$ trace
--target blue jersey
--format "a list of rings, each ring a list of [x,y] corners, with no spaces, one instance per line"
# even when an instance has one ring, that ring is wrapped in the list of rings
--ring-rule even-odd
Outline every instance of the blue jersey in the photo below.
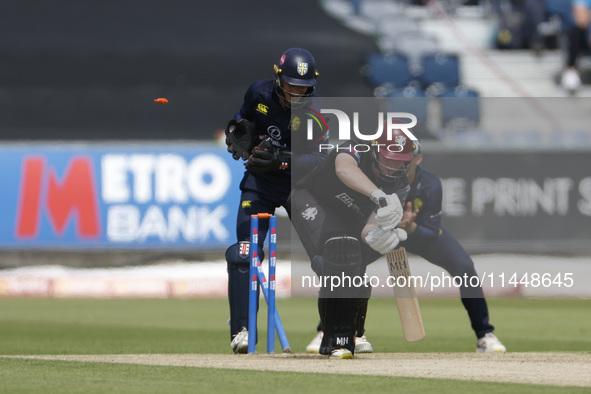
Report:
[[[413,209],[420,209],[414,222],[418,225],[416,229],[408,238],[407,243],[414,245],[427,244],[435,240],[441,233],[442,199],[442,188],[440,179],[432,172],[417,165],[415,178],[406,201],[412,203]]]
[[[440,179],[432,172],[418,166],[414,181],[406,201],[412,203],[414,209],[419,209],[415,222],[417,226],[416,230],[408,236],[407,240],[401,243],[407,250],[444,269],[452,276],[473,278],[477,276],[473,261],[456,239],[448,232],[441,227],[442,195],[442,188]],[[460,293],[462,302],[468,313],[472,328],[478,338],[482,338],[485,334],[494,330],[494,326],[490,324],[488,310],[481,286],[460,286]]]
[[[312,141],[308,141],[304,111],[292,110],[291,108],[282,106],[274,89],[274,82],[271,78],[254,82],[246,92],[242,106],[235,116],[235,120],[246,119],[253,122],[259,135],[263,138],[268,136],[272,138],[273,145],[282,150],[292,151],[292,163],[291,167],[293,174],[289,171],[282,171],[252,174],[259,180],[265,182],[272,182],[275,187],[285,184],[289,191],[292,174],[295,181],[313,169],[318,164],[326,158],[326,154],[320,152],[319,145],[328,142],[328,130],[321,130],[315,127]],[[312,99],[310,105],[315,105]]]

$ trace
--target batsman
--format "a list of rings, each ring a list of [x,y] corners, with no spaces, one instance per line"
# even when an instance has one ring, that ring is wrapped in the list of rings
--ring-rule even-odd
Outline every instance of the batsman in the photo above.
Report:
[[[329,138],[327,130],[314,130],[318,135],[308,142],[298,115],[298,109],[314,106],[313,98],[318,74],[313,56],[309,51],[301,48],[290,48],[283,53],[273,69],[273,78],[256,81],[246,91],[241,108],[229,122],[225,131],[227,147],[233,158],[244,162],[245,172],[240,184],[241,194],[237,217],[236,231],[237,241],[227,249],[225,255],[227,263],[230,316],[231,344],[234,353],[247,353],[249,335],[257,335],[248,332],[249,266],[250,215],[261,213],[274,213],[276,208],[283,206],[290,214],[290,207],[287,202],[293,180],[308,172],[325,158],[326,154],[320,152],[318,146]],[[260,261],[264,257],[262,251],[269,223],[265,221],[260,224],[258,241]],[[298,150],[292,156],[292,146],[297,141]]]
[[[395,129],[391,135],[384,133],[377,140],[365,145],[362,141],[352,140],[344,142],[330,153],[327,159],[295,186],[290,198],[292,209],[292,222],[311,261],[312,268],[323,284],[319,289],[318,308],[323,336],[319,352],[334,359],[351,359],[363,344],[364,339],[362,331],[368,301],[371,291],[369,284],[359,283],[359,279],[364,277],[366,266],[394,248],[408,236],[404,230],[396,227],[403,217],[403,209],[400,201],[404,201],[410,189],[406,174],[412,160],[413,142],[401,129]],[[366,146],[370,149],[356,150],[359,146]],[[353,278],[348,283],[340,278]]]
[[[462,277],[477,277],[474,262],[455,238],[441,226],[442,204],[442,185],[438,177],[431,171],[421,166],[423,156],[419,142],[413,141],[412,161],[403,165],[410,188],[406,200],[404,214],[397,227],[405,231],[409,239],[401,239],[401,246],[412,253],[420,256],[429,262],[445,269],[451,276]],[[460,288],[461,301],[469,317],[472,328],[477,338],[476,353],[506,352],[506,348],[493,332],[495,328],[489,321],[489,312],[482,288],[464,283]],[[367,304],[358,299],[356,326],[355,350],[359,353],[371,353],[374,349],[365,336],[364,324],[367,316]],[[317,327],[318,333],[306,348],[307,353],[318,353],[323,339],[322,327]]]

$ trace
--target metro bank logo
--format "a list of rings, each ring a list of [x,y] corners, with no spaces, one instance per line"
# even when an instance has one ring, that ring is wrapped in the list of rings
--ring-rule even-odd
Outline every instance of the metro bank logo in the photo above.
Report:
[[[224,149],[216,146],[202,147],[175,146],[152,149],[141,147],[119,147],[110,149],[100,145],[75,150],[44,145],[33,149],[13,148],[0,145],[0,182],[3,186],[3,192],[0,196],[0,248],[25,246],[38,247],[182,247],[226,247],[233,235],[239,202],[238,183],[243,173],[243,167],[233,161]]]
[[[89,157],[81,156],[73,157],[63,177],[59,179],[54,169],[47,165],[45,158],[41,156],[25,157],[22,168],[22,175],[19,196],[19,204],[16,227],[16,238],[31,239],[38,237],[42,212],[45,212],[56,234],[62,235],[70,219],[74,220],[78,236],[89,239],[98,238],[100,231],[100,224],[96,184],[92,162]]]

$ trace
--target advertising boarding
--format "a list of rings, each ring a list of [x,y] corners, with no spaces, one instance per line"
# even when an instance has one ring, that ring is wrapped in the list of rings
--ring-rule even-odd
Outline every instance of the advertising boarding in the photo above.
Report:
[[[174,145],[161,147],[120,145],[49,145],[13,145],[0,147],[0,172],[2,219],[0,226],[0,247],[17,249],[42,248],[219,248],[233,242],[236,212],[238,202],[237,183],[242,176],[243,167],[218,146],[188,145]]]

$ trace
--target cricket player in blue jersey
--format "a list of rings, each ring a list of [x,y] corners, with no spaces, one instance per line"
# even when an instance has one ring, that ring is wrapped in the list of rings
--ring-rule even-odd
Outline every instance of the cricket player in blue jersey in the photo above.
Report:
[[[241,195],[236,228],[237,242],[229,247],[225,253],[228,275],[228,293],[230,309],[231,345],[234,353],[246,353],[248,345],[248,320],[249,258],[250,221],[251,215],[259,213],[274,213],[276,208],[283,206],[290,215],[290,206],[286,202],[291,190],[292,178],[297,179],[311,170],[327,156],[320,152],[319,145],[328,141],[328,131],[315,129],[312,138],[308,141],[303,118],[299,114],[309,107],[315,107],[314,98],[318,74],[313,56],[309,51],[301,48],[290,48],[283,53],[274,68],[273,78],[257,81],[251,84],[245,94],[243,104],[226,128],[226,144],[234,159],[244,161],[245,172],[240,185]],[[259,225],[259,256],[263,259],[262,249],[268,228],[268,221],[261,221]]]
[[[444,268],[451,276],[468,277],[478,276],[473,261],[456,239],[441,226],[442,198],[442,188],[440,179],[431,171],[420,166],[423,159],[420,146],[417,140],[414,145],[412,160],[406,176],[411,187],[405,200],[405,211],[402,219],[397,227],[403,229],[407,234],[407,239],[400,243],[409,252],[422,257],[431,263]],[[468,285],[460,287],[461,300],[468,314],[472,328],[475,333],[477,340],[476,352],[506,352],[506,348],[493,333],[495,327],[490,324],[487,304],[481,287]],[[364,325],[367,312],[367,302],[363,303],[360,299],[357,307],[355,351],[359,353],[373,353],[373,348],[364,334]],[[309,353],[318,353],[323,336],[323,332],[318,327],[318,333],[305,350]]]

